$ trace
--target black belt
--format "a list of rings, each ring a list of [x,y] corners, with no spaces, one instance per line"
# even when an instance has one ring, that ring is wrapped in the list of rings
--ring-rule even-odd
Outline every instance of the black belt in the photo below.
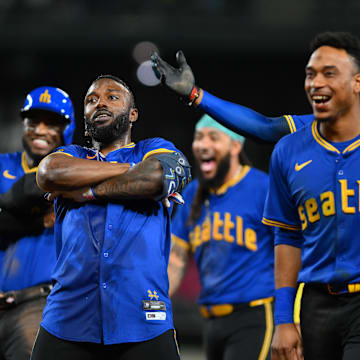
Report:
[[[264,298],[255,300],[248,303],[230,304],[203,305],[200,306],[200,311],[201,315],[205,318],[209,318],[220,317],[228,315],[232,313],[246,308],[253,307],[273,302],[274,298],[273,297]]]
[[[17,305],[34,299],[43,297],[47,297],[51,290],[53,286],[50,284],[43,284],[20,290],[16,290],[7,292],[0,292],[0,310],[6,310],[12,308]]]
[[[305,285],[305,287],[310,286],[308,287],[318,288],[327,293],[333,295],[350,294],[355,293],[359,293],[360,291],[360,283],[327,283],[329,284],[323,283],[310,283]]]

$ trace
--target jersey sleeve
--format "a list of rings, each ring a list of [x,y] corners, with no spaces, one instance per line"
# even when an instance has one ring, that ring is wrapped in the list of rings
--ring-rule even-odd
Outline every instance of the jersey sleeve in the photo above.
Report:
[[[144,160],[150,156],[157,153],[175,152],[179,152],[179,150],[171,142],[161,138],[151,138],[153,139],[149,139],[144,143],[143,154],[144,154],[142,160]]]
[[[270,166],[270,176],[269,189],[266,200],[262,222],[266,225],[277,227],[287,230],[296,231],[300,231],[301,227],[298,213],[296,207],[293,202],[291,194],[285,176],[285,171],[282,165],[287,163],[285,158],[282,160],[282,154],[279,149],[278,145],[277,145],[271,157]]]
[[[267,117],[247,107],[231,102],[223,100],[203,90],[203,97],[198,107],[226,127],[244,136],[260,141],[271,142],[275,142],[285,135],[296,131],[313,120],[313,115],[288,115],[276,117]]]
[[[309,115],[283,115],[286,120],[291,133],[295,132],[301,128],[313,122],[314,118],[315,117],[311,114],[307,114]]]
[[[68,146],[62,146],[57,148],[54,152],[55,153],[62,153],[69,156],[76,157],[81,157],[83,150],[82,150],[83,148],[77,145],[70,145]]]

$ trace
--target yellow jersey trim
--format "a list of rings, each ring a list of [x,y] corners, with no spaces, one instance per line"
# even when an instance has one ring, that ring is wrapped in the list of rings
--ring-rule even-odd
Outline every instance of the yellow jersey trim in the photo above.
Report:
[[[251,168],[247,165],[243,165],[241,170],[239,174],[225,183],[219,188],[215,191],[216,190],[210,189],[211,194],[212,193],[214,193],[217,195],[221,195],[225,193],[228,189],[228,188],[233,186],[239,182],[247,175]]]
[[[135,147],[135,143],[133,142],[130,143],[115,149],[109,152],[105,157],[106,157],[110,154],[115,151],[119,151],[117,150],[127,148],[131,148]],[[103,154],[102,156],[104,156]],[[101,155],[101,152],[100,153]]]
[[[315,140],[322,146],[328,150],[335,152],[339,154],[340,154],[340,151],[337,149],[323,138],[320,134],[318,130],[318,122],[319,121],[315,120],[314,121],[312,124],[312,133]]]
[[[346,148],[343,150],[343,154],[347,152],[349,152],[355,149],[360,146],[360,139],[351,144]]]
[[[23,151],[21,158],[21,164],[25,174],[32,173],[37,171],[38,167],[36,167],[30,168],[26,159],[25,151],[24,153]]]
[[[265,311],[265,315],[266,327],[264,339],[262,347],[259,355],[258,360],[265,360],[270,350],[270,348],[273,332],[274,325],[273,320],[273,313],[272,306],[271,302],[269,302],[264,304]]]
[[[183,248],[187,250],[191,249],[190,248],[190,244],[181,238],[173,234],[171,234],[171,240],[178,245]]]
[[[144,156],[142,160],[142,161],[146,159],[150,156],[154,154],[161,153],[171,153],[175,152],[174,150],[170,150],[165,148],[161,148],[154,150],[150,151],[144,155]]]
[[[291,115],[284,115],[285,118],[287,122],[291,133],[292,133],[296,132],[296,128],[295,123]]]
[[[282,228],[287,230],[300,231],[301,229],[301,227],[296,225],[292,225],[283,223],[278,221],[267,219],[263,217],[262,219],[262,223],[266,225],[271,226]]]

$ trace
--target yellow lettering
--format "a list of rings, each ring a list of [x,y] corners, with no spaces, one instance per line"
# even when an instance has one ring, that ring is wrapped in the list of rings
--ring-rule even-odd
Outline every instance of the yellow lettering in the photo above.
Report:
[[[324,216],[330,216],[335,214],[335,202],[334,195],[332,191],[328,191],[320,194],[320,199],[322,202],[322,212]]]
[[[201,240],[203,243],[209,241],[211,236],[211,225],[210,218],[208,215],[202,225]]]
[[[341,191],[342,205],[342,209],[344,213],[354,214],[355,212],[355,207],[349,207],[348,204],[348,197],[353,196],[354,196],[355,192],[354,189],[348,189],[347,179],[343,179],[339,180],[339,181],[341,185]]]
[[[305,203],[306,213],[307,211],[308,220],[312,223],[317,221],[320,219],[320,215],[318,211],[318,206],[315,198],[311,198],[305,201]]]
[[[233,243],[234,241],[234,235],[233,237],[230,233],[231,231],[235,226],[234,222],[231,221],[231,214],[226,212],[225,215],[224,233],[224,237],[225,241]]]
[[[216,240],[221,240],[223,239],[223,235],[221,234],[220,229],[223,225],[223,221],[220,219],[220,215],[219,212],[214,212],[213,227],[213,238]]]
[[[242,217],[238,216],[236,218],[236,232],[237,244],[241,246],[243,246],[243,221]]]
[[[299,215],[302,225],[302,230],[304,231],[307,227],[308,223],[307,222],[306,216],[304,210],[304,208],[301,204],[298,208],[298,211]]]
[[[47,89],[46,88],[45,92],[40,95],[39,102],[48,103],[52,102],[51,101],[51,95],[49,94]]]
[[[247,228],[245,231],[245,246],[250,250],[255,251],[257,250],[257,246],[256,241],[257,240],[256,233],[253,229]]]

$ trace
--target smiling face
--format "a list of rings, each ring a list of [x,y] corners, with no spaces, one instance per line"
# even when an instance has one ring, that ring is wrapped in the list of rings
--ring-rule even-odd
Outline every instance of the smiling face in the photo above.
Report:
[[[205,127],[196,131],[192,145],[193,153],[199,165],[202,176],[205,180],[210,180],[215,179],[218,174],[220,169],[222,173],[226,170],[226,174],[222,174],[223,181],[229,171],[232,158],[237,159],[242,146],[234,146],[234,141],[226,134],[214,128],[209,127]]]
[[[137,117],[137,110],[131,106],[131,96],[129,90],[121,84],[114,80],[109,78],[103,78],[94,82],[90,87],[86,95],[84,109],[85,125],[89,134],[95,141],[107,144],[122,137],[130,131],[130,123],[136,121]]]
[[[28,156],[36,163],[56,148],[62,145],[62,134],[67,123],[56,114],[51,112],[40,110],[33,110],[26,115],[23,121],[24,130],[23,143],[25,149]]]
[[[309,101],[312,106],[315,118],[321,121],[329,121],[334,120],[349,113],[354,105],[357,105],[359,101],[360,79],[359,71],[354,60],[345,50],[327,46],[322,46],[313,52],[306,67],[305,90]]]

